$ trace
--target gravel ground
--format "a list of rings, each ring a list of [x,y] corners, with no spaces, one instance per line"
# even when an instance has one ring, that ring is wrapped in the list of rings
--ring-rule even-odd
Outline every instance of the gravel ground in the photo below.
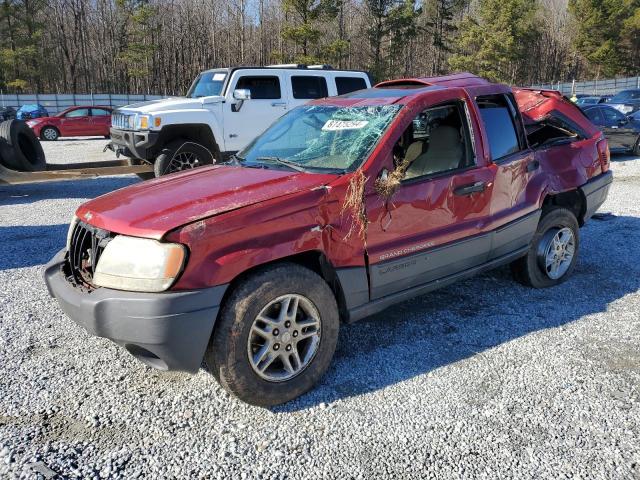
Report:
[[[46,155],[47,163],[55,164],[78,163],[85,161],[89,162],[107,160],[114,160],[117,158],[111,150],[103,151],[106,145],[110,141],[100,137],[71,137],[67,138],[62,138],[54,142],[41,142]]]
[[[343,327],[335,360],[319,387],[298,400],[272,410],[247,406],[228,396],[204,370],[194,376],[157,372],[142,365],[107,340],[91,337],[65,317],[47,293],[41,279],[42,264],[63,246],[68,222],[75,208],[88,198],[138,181],[131,176],[62,183],[0,188],[0,239],[5,251],[0,258],[0,426],[0,478],[110,478],[471,478],[640,478],[640,158],[618,157],[613,166],[616,178],[604,210],[616,215],[607,220],[592,220],[582,231],[581,257],[573,277],[563,285],[547,290],[530,290],[513,282],[506,267],[411,301],[356,324]],[[60,148],[60,160],[70,157],[60,143],[45,145],[49,152]]]

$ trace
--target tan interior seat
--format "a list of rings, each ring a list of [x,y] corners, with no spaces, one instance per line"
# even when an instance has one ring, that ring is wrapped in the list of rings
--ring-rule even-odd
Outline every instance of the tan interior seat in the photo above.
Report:
[[[405,153],[405,160],[410,164],[413,162],[422,154],[424,141],[415,141],[410,144]]]
[[[454,169],[459,167],[463,158],[464,151],[459,131],[453,127],[445,125],[433,129],[430,133],[430,142],[428,150],[424,154],[420,154],[410,165],[407,171],[405,178],[411,178]]]

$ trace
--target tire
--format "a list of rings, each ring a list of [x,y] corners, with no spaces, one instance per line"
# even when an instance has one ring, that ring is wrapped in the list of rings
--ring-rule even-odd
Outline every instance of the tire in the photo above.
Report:
[[[47,127],[42,128],[40,134],[40,138],[45,141],[56,141],[59,137],[60,135],[58,130],[54,127],[50,126],[45,126]]]
[[[640,134],[637,140],[634,147],[632,151],[633,154],[637,156],[640,156]]]
[[[563,207],[554,207],[543,212],[529,250],[525,256],[511,263],[511,270],[514,278],[522,284],[536,288],[545,288],[554,286],[563,282],[572,274],[578,257],[580,240],[579,235],[579,224],[573,212]],[[558,260],[557,269],[554,273],[555,261],[547,267],[549,258],[562,258],[568,252],[572,252],[569,259],[565,257],[564,261]],[[572,249],[567,245],[559,250],[555,248],[554,237],[561,245],[566,239],[570,245],[572,240]]]
[[[287,402],[310,390],[328,369],[335,351],[339,330],[339,316],[336,300],[329,286],[319,275],[299,265],[286,263],[265,268],[249,277],[235,288],[223,306],[205,355],[207,367],[225,389],[246,403],[259,406],[271,406]],[[290,297],[298,298],[296,314],[300,323],[303,316],[308,319],[317,317],[318,332],[313,333],[313,327],[305,328],[295,321],[287,327],[286,318],[270,325],[257,320],[258,314],[270,317],[271,308],[280,309]],[[254,359],[264,350],[267,354],[265,361],[275,358],[260,375],[250,359],[250,353]],[[259,329],[252,329],[254,322],[263,326],[271,339],[272,344],[248,343],[264,337],[254,334]],[[285,372],[285,364],[280,360],[286,356],[293,366],[298,365],[297,373]],[[299,363],[293,360],[294,350],[303,361]],[[293,375],[288,379],[278,375]],[[275,332],[279,324],[282,331]]]
[[[40,143],[30,127],[28,127],[25,122],[17,120],[10,120],[0,124],[0,143],[0,157],[5,165],[10,168],[20,171],[38,171],[46,169],[46,162],[44,152]]]
[[[209,164],[213,164],[217,159],[217,152],[211,152],[205,147],[197,143],[182,139],[168,143],[154,162],[154,172],[156,177],[168,174],[190,169]]]

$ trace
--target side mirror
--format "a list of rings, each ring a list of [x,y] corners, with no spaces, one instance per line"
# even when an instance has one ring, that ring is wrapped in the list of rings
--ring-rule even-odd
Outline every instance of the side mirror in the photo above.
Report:
[[[251,99],[251,93],[249,89],[236,89],[233,93],[233,98],[238,101],[230,106],[233,112],[239,112],[243,105],[244,101]]]
[[[236,100],[242,101],[251,99],[251,93],[249,89],[235,89],[233,93],[233,98]]]

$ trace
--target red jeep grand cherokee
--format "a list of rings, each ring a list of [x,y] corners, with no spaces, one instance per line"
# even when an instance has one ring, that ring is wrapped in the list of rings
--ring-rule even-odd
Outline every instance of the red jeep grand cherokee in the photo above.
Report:
[[[605,200],[612,179],[607,142],[580,110],[555,92],[508,88],[465,73],[447,77],[390,81],[339,97],[317,100],[288,112],[226,165],[217,165],[146,182],[105,195],[80,206],[70,227],[67,245],[46,267],[46,284],[67,314],[92,334],[112,339],[152,368],[197,372],[204,358],[208,370],[232,393],[251,404],[272,405],[291,400],[311,388],[328,368],[335,349],[340,321],[353,322],[396,303],[508,262],[517,280],[537,288],[556,285],[570,276],[579,254],[579,229]]]

